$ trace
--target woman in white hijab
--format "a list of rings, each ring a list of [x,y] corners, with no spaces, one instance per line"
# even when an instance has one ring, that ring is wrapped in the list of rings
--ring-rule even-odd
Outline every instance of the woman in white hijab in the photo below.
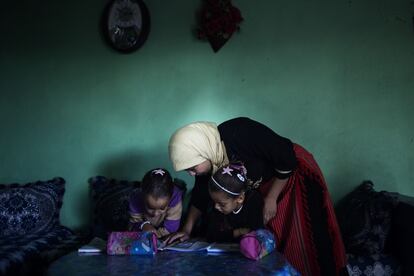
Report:
[[[222,141],[216,124],[209,122],[196,122],[181,128],[172,135],[169,145],[169,152],[171,160],[176,171],[187,170],[194,176],[195,174],[194,168],[206,161],[212,166],[212,173],[214,173],[218,168],[228,163],[228,159],[226,154],[225,147]],[[206,173],[211,171],[205,171]]]
[[[185,223],[180,231],[172,235],[167,240],[167,244],[177,240],[183,241],[188,239],[198,219],[212,207],[208,191],[208,182],[212,174],[220,167],[230,162],[242,162],[247,170],[247,177],[251,189],[259,189],[264,198],[264,207],[263,211],[264,223],[275,235],[278,242],[278,250],[284,254],[290,262],[296,268],[304,275],[340,275],[346,271],[346,255],[330,197],[324,178],[313,156],[302,147],[279,135],[265,125],[248,118],[235,118],[219,125],[209,122],[198,122],[190,124],[179,129],[171,136],[169,143],[169,150],[170,158],[176,171],[186,170],[190,175],[195,176],[195,183],[191,194],[190,207]]]

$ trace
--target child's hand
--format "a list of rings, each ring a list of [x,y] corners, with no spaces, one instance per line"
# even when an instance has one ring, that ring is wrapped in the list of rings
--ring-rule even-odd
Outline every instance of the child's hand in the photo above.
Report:
[[[165,243],[166,245],[173,243],[175,241],[179,240],[181,242],[188,240],[190,237],[190,236],[187,232],[183,231],[181,231],[171,234],[166,238]]]
[[[150,224],[148,223],[146,224],[142,227],[142,231],[148,232],[152,232],[154,233],[156,232],[156,228]]]

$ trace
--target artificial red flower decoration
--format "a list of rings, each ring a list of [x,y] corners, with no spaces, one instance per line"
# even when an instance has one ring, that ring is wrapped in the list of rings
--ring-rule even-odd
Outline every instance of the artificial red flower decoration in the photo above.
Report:
[[[217,52],[230,38],[235,31],[239,30],[239,25],[241,21],[243,21],[240,10],[232,5],[230,0],[205,0],[200,16],[200,26],[198,30],[198,38],[204,40],[208,40],[214,52]]]

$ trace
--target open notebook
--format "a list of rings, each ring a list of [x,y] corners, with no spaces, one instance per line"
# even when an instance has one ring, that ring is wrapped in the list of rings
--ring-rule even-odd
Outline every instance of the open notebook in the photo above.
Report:
[[[239,243],[209,243],[205,241],[195,239],[191,239],[183,242],[178,242],[168,245],[163,244],[157,249],[161,251],[166,250],[178,251],[181,252],[186,252],[205,251],[213,253],[224,252],[239,252]]]
[[[96,237],[92,239],[88,244],[84,245],[78,249],[78,253],[83,254],[100,254],[106,251],[106,241],[97,237]]]

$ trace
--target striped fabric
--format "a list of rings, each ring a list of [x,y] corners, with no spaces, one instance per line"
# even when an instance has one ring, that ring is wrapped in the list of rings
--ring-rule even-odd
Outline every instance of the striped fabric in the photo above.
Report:
[[[300,146],[295,144],[294,148],[298,162],[298,166],[291,176],[278,198],[276,216],[266,225],[276,234],[277,244],[277,249],[284,254],[291,264],[303,275],[347,275],[346,266],[347,262],[345,251],[333,207],[322,173],[312,155]],[[260,186],[261,194],[266,195],[271,185],[272,180]]]

